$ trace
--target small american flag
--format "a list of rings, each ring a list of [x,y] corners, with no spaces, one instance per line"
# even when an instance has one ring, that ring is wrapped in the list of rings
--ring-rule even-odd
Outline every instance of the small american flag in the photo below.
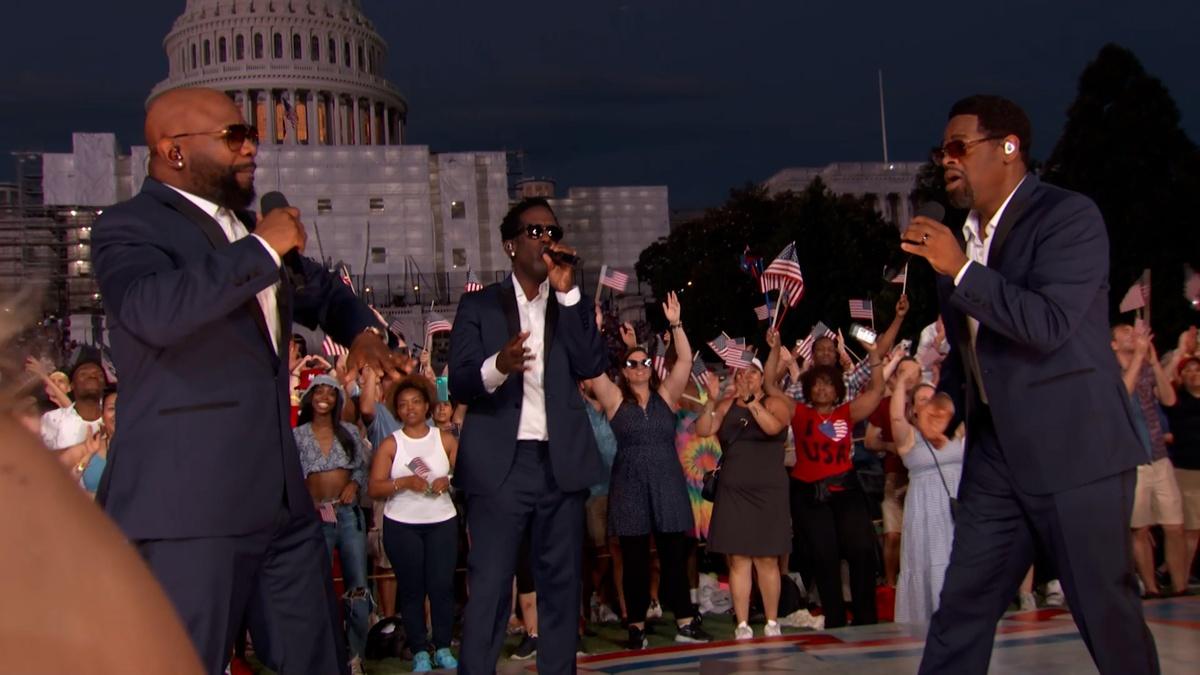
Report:
[[[804,282],[796,252],[795,242],[791,242],[766,268],[760,278],[760,287],[763,292],[771,290],[778,290],[784,295],[789,307],[795,306],[802,297],[804,290]]]
[[[759,306],[755,307],[754,311],[757,319],[761,321],[765,321],[769,319],[769,309],[768,305],[764,304]]]
[[[468,270],[468,277],[464,287],[464,293],[470,293],[483,290],[484,286],[479,280],[475,273],[471,270]]]
[[[395,318],[388,324],[389,331],[399,337],[403,336],[403,325],[399,318]]]
[[[1120,313],[1138,310],[1145,307],[1149,304],[1150,296],[1150,272],[1147,268],[1122,299],[1119,308]]]
[[[755,358],[754,350],[747,349],[738,349],[730,353],[730,354],[725,360],[726,365],[733,369],[744,369],[749,368],[753,365],[751,360]]]
[[[803,340],[797,347],[797,355],[803,360],[807,360],[811,358],[813,344],[815,340],[814,336],[811,334]]]
[[[707,366],[703,359],[699,358],[699,354],[697,352],[693,357],[691,372],[692,376],[699,378],[703,376],[708,370]]]
[[[281,101],[284,112],[284,119],[286,124],[284,131],[285,136],[287,127],[291,128],[293,133],[296,133],[298,119],[295,111],[291,103],[289,93],[285,92],[281,96]]]
[[[819,321],[812,327],[811,336],[814,340],[822,337],[826,337],[832,339],[836,339],[837,335],[827,326],[823,322]]]
[[[873,321],[873,304],[872,300],[853,299],[849,299],[849,309],[851,318]]]
[[[891,283],[902,284],[906,284],[906,278],[908,266],[906,262],[904,267],[896,276],[891,279]]]
[[[439,314],[431,311],[427,318],[425,326],[425,333],[427,337],[437,332],[450,331],[452,327],[451,323]],[[426,342],[429,342],[428,337]]]
[[[428,482],[432,482],[432,471],[426,463],[419,457],[415,457],[406,465],[413,474]]]
[[[348,349],[335,341],[331,336],[326,335],[322,343],[325,354],[336,359],[341,356],[348,354]]]
[[[357,295],[354,285],[348,270],[344,264],[339,267],[339,277],[343,284],[345,284],[351,291]]]
[[[665,380],[667,376],[666,354],[667,349],[661,338],[656,336],[656,341],[655,352],[653,358],[653,367],[660,381]]]
[[[630,277],[625,273],[609,268],[606,264],[601,268],[600,285],[610,288],[617,292],[624,292],[627,286]]]

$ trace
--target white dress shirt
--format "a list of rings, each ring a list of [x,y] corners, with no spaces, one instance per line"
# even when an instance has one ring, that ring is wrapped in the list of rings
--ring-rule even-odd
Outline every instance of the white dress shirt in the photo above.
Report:
[[[954,284],[958,287],[971,264],[987,265],[995,230],[1007,206],[1025,179],[1023,178],[1007,197],[980,232],[980,213],[974,209],[970,211],[963,226],[963,232],[968,260],[954,276]],[[980,369],[975,353],[975,347],[979,324],[979,320],[968,314],[967,319],[971,347],[970,358],[971,365],[983,402],[988,403],[982,382]]]
[[[527,299],[521,285],[513,276],[512,281],[516,298],[521,330],[530,334],[523,345],[532,352],[533,358],[527,362],[529,369],[523,375],[523,397],[517,436],[517,440],[545,441],[549,440],[546,416],[544,382],[545,352],[545,318],[550,286],[548,280],[542,282],[535,297]],[[485,388],[490,393],[494,393],[509,377],[496,368],[498,352],[485,360],[481,368],[481,374]],[[581,300],[580,288],[576,287],[567,292],[556,292],[558,305],[571,308]]]
[[[278,268],[281,264],[281,258],[265,240],[256,234],[250,234],[243,224],[232,211],[203,198],[187,192],[174,186],[167,185],[186,198],[215,220],[231,243],[245,237],[249,234],[260,242],[272,258]],[[265,318],[271,340],[273,350],[278,354],[279,336],[281,328],[278,314],[277,293],[279,281],[257,293],[257,299]]]

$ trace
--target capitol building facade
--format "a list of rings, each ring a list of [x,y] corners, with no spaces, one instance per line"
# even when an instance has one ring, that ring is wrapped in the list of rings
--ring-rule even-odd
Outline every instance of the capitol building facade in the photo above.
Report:
[[[391,316],[387,308],[456,303],[470,272],[486,283],[499,279],[510,270],[499,241],[499,222],[513,200],[524,194],[519,154],[500,150],[434,152],[427,146],[406,143],[410,104],[384,76],[389,49],[362,10],[359,0],[189,0],[164,40],[168,76],[154,87],[146,100],[177,87],[209,87],[225,92],[260,131],[256,192],[280,191],[300,210],[309,235],[306,255],[345,267],[366,299]],[[99,309],[99,299],[90,297],[90,215],[139,192],[147,171],[148,148],[138,145],[124,153],[112,133],[75,133],[71,153],[42,153],[43,205],[76,230],[68,235],[67,287]],[[641,250],[670,231],[666,186],[572,187],[562,197],[553,194],[552,182],[549,195],[583,260],[583,284],[592,285],[602,264],[631,272]]]

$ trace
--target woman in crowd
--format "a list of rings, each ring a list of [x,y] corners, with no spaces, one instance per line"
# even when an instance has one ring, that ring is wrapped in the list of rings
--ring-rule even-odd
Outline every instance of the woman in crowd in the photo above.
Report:
[[[360,491],[365,484],[368,451],[355,426],[341,421],[345,398],[343,391],[335,378],[329,375],[318,375],[311,380],[301,399],[297,425],[293,430],[307,487],[321,516],[323,531],[330,556],[338,551],[346,591],[343,598],[348,641],[352,663],[360,664],[365,651],[369,615],[372,609],[372,599],[368,589],[366,537],[367,527],[364,514],[358,505]]]
[[[918,374],[905,370],[890,403],[890,418],[895,447],[909,473],[909,484],[901,552],[901,568],[896,597],[895,622],[927,625],[937,607],[952,546],[954,531],[951,498],[956,498],[962,469],[964,448],[961,433],[948,438],[946,431],[954,415],[954,405],[948,395],[934,392],[933,385],[921,384],[915,389],[910,413],[903,392],[916,385]]]
[[[454,616],[454,576],[458,550],[458,527],[455,507],[448,492],[458,446],[453,434],[429,426],[432,404],[436,398],[429,379],[410,375],[391,389],[389,404],[391,414],[403,425],[381,443],[372,462],[369,492],[372,498],[385,499],[383,533],[384,548],[396,575],[401,615],[409,646],[413,653],[413,672],[426,672],[436,668],[456,668],[458,662],[450,650]],[[431,661],[425,619],[425,600],[429,601],[434,653]]]
[[[1170,447],[1170,458],[1174,466],[1174,471],[1183,500],[1187,568],[1192,569],[1200,536],[1200,359],[1192,356],[1182,358],[1178,370],[1181,381],[1175,405],[1166,409],[1175,441]]]
[[[624,591],[628,612],[629,650],[646,647],[644,618],[649,605],[650,575],[650,537],[653,533],[661,563],[661,595],[675,616],[678,642],[706,642],[712,639],[704,632],[689,597],[686,570],[686,532],[694,526],[683,472],[674,448],[675,407],[687,383],[691,365],[691,349],[680,320],[680,305],[673,292],[662,305],[672,333],[678,357],[665,382],[659,383],[648,351],[639,347],[628,351],[616,385],[605,374],[592,380],[593,392],[602,405],[618,442],[609,493],[609,533],[619,538],[624,564]]]
[[[791,411],[791,401],[777,396],[768,396],[763,387],[762,364],[755,358],[750,368],[736,371],[733,380],[733,396],[723,397],[715,375],[706,374],[707,400],[696,424],[696,433],[704,437],[718,436],[724,451],[714,503],[708,550],[729,555],[729,581],[736,618],[735,639],[752,639],[754,631],[748,626],[750,596],[756,572],[766,617],[765,636],[778,636],[782,632],[776,620],[781,583],[779,558],[790,552],[792,531],[789,510],[789,485],[784,463],[784,442]],[[778,333],[770,330],[768,340],[778,342]]]
[[[796,446],[796,463],[792,470],[792,520],[813,563],[816,584],[828,628],[842,627],[848,622],[842,593],[841,560],[845,559],[849,566],[853,613],[856,625],[876,623],[875,586],[875,537],[865,498],[852,462],[852,427],[874,411],[883,395],[883,369],[876,345],[865,343],[871,372],[869,384],[861,394],[847,403],[837,404],[846,397],[846,387],[840,370],[833,366],[816,365],[804,372],[801,381],[805,403],[797,402],[791,420]],[[769,377],[765,389],[771,396],[786,396]],[[772,341],[771,360],[778,360],[779,340]],[[767,371],[776,372],[775,364],[770,364]]]
[[[101,417],[102,422],[100,430],[94,435],[88,439],[87,445],[88,457],[76,465],[77,470],[81,465],[80,481],[86,491],[94,498],[100,483],[101,477],[107,464],[107,454],[115,429],[115,415],[117,396],[117,390],[113,388],[106,392],[102,400]]]

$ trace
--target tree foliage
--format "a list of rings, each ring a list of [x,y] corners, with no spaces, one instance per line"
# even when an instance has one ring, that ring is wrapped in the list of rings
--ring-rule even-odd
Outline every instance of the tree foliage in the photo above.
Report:
[[[1044,177],[1048,182],[1084,193],[1096,201],[1107,223],[1111,244],[1110,299],[1114,319],[1122,296],[1145,268],[1152,269],[1152,323],[1162,342],[1173,342],[1173,337],[1197,317],[1182,296],[1183,266],[1186,262],[1200,270],[1200,233],[1196,221],[1195,196],[1200,193],[1200,153],[1181,128],[1179,111],[1163,83],[1148,74],[1131,51],[1112,44],[1103,47],[1080,77],[1077,97],[1069,110],[1062,135],[1046,163]]]
[[[722,331],[761,343],[766,324],[755,319],[754,308],[765,302],[754,279],[739,268],[740,257],[746,248],[769,264],[789,242],[795,241],[806,290],[798,306],[787,311],[781,331],[788,341],[805,335],[818,319],[835,328],[849,326],[848,300],[855,297],[876,300],[876,325],[881,331],[892,318],[901,286],[882,282],[882,269],[897,251],[898,234],[894,226],[884,221],[866,198],[833,194],[818,178],[803,191],[769,194],[765,187],[750,185],[732,191],[726,203],[679,227],[642,252],[636,267],[640,279],[649,283],[658,298],[673,290],[680,293],[685,325],[694,344],[710,339]],[[924,262],[911,265],[908,292],[913,305],[905,330],[910,336],[934,318],[936,301],[933,291],[932,271]]]

